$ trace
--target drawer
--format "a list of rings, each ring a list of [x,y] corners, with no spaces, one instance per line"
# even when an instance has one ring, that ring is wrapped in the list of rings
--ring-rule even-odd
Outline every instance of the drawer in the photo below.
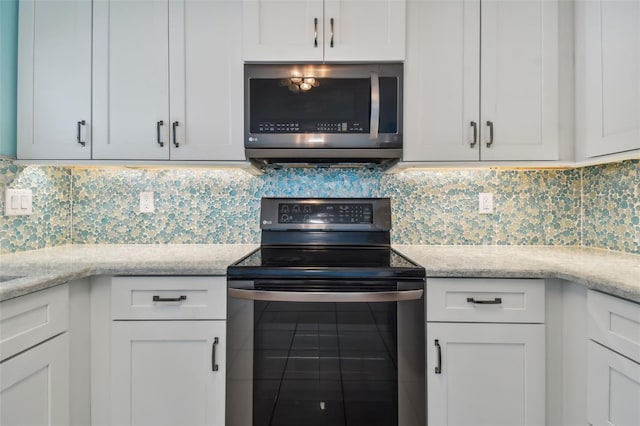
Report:
[[[629,301],[595,291],[589,290],[587,295],[588,317],[588,334],[589,338],[635,361],[640,363],[640,305]]]
[[[427,278],[426,289],[427,321],[464,322],[473,322],[544,323],[545,317],[545,281],[538,279],[501,279],[469,278]]]
[[[193,276],[183,277],[169,276],[165,277],[155,276],[143,277],[113,277],[111,283],[111,303],[112,319],[118,320],[155,319],[226,319],[226,277],[197,277]]]
[[[0,361],[10,357],[68,330],[68,311],[69,299],[68,284],[58,286],[5,301],[0,303]]]

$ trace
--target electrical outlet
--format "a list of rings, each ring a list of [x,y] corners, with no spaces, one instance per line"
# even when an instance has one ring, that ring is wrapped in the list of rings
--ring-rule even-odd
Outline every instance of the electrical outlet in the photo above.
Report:
[[[494,209],[493,200],[493,193],[479,193],[479,214],[492,214]]]
[[[140,213],[153,213],[155,209],[154,202],[154,192],[140,192]]]
[[[29,215],[33,214],[33,208],[32,203],[33,197],[32,190],[28,189],[15,189],[7,188],[5,191],[5,216]]]

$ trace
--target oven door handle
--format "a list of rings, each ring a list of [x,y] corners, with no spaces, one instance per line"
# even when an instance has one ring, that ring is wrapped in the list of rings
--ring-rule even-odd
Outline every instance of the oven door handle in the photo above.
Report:
[[[272,291],[245,289],[228,288],[228,295],[234,298],[258,301],[291,302],[334,302],[338,303],[351,302],[367,302],[371,303],[382,302],[392,302],[418,300],[423,296],[423,289],[413,290],[374,292],[302,292]]]

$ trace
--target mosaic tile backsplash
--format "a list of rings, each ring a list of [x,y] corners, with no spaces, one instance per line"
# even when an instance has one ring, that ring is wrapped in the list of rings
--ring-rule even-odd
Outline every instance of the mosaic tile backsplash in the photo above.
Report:
[[[0,253],[4,253],[35,249],[51,246],[66,244],[71,242],[71,172],[67,169],[56,167],[27,167],[14,164],[8,160],[0,159]],[[29,189],[33,190],[33,215],[25,216],[5,216],[5,191],[6,187],[11,188]]]
[[[17,166],[8,161],[0,162],[0,192],[7,185],[14,187],[31,187],[34,191],[34,216],[19,219],[0,217],[0,249],[2,253],[68,243],[258,243],[260,238],[258,219],[260,198],[266,196],[303,197],[391,197],[393,209],[393,244],[454,245],[458,244],[537,245],[585,245],[640,254],[639,185],[640,162],[635,160],[610,165],[568,170],[521,170],[485,169],[409,171],[393,174],[362,170],[339,170],[291,169],[271,172],[257,177],[238,169],[133,169],[129,168],[75,169]],[[495,213],[490,215],[477,214],[478,192],[494,192]],[[141,191],[154,192],[155,213],[140,213],[138,199]]]
[[[594,166],[583,169],[583,188],[582,195],[583,213],[583,234],[582,241],[585,246],[606,248],[614,250],[640,254],[640,159],[621,163]]]

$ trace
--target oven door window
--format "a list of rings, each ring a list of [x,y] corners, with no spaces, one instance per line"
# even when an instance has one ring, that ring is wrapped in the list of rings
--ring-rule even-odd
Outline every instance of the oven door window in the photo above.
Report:
[[[253,426],[299,426],[303,425],[332,426],[390,426],[398,423],[397,302],[371,303],[350,303],[268,302],[254,302],[254,345]]]

